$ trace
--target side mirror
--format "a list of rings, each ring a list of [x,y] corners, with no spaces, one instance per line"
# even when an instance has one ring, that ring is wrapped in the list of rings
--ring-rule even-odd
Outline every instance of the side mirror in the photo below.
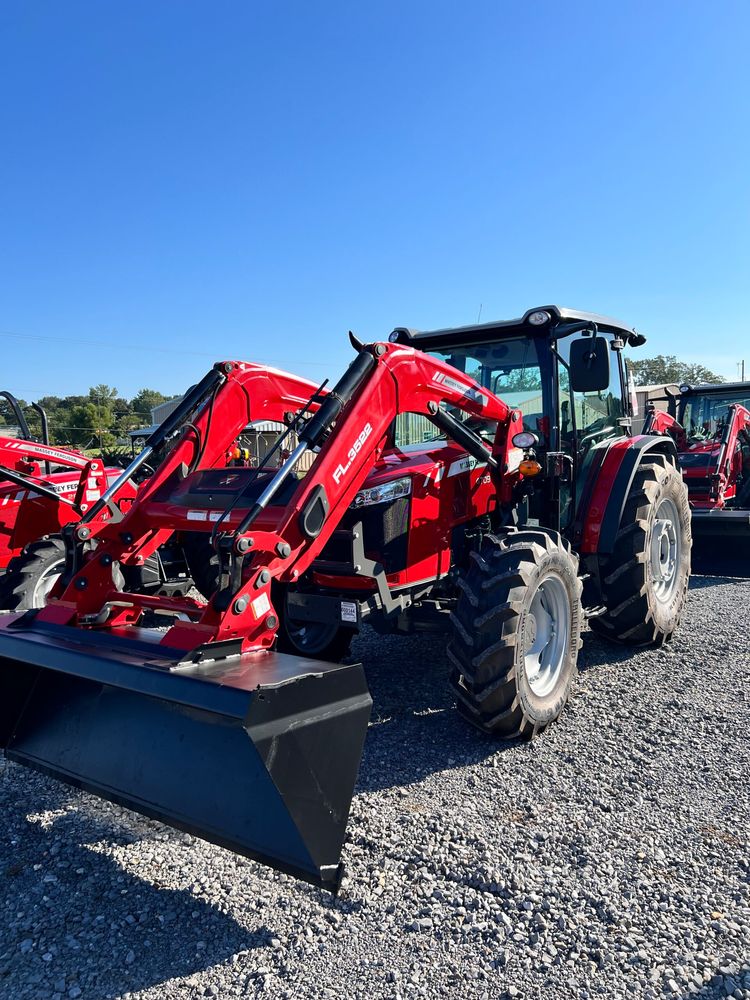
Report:
[[[608,388],[610,383],[610,358],[609,343],[605,337],[596,336],[581,338],[570,343],[569,364],[569,372],[570,386],[572,391],[581,393],[602,391]]]

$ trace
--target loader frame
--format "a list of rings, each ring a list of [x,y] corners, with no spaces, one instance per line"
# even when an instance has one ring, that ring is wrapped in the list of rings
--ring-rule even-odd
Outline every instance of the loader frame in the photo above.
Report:
[[[183,649],[187,658],[268,649],[274,642],[280,614],[273,604],[272,583],[292,584],[312,565],[388,442],[389,428],[398,412],[418,412],[428,417],[491,468],[500,507],[512,508],[520,458],[510,441],[521,427],[520,414],[468,378],[459,378],[455,370],[417,351],[391,344],[364,346],[336,388],[308,396],[309,383],[287,374],[237,362],[218,363],[174,415],[171,422],[121,477],[124,481],[180,428],[182,435],[143,487],[137,503],[117,524],[95,522],[100,509],[110,501],[106,493],[79,523],[67,531],[69,562],[63,593],[37,615],[37,623],[116,629],[135,625],[146,608],[180,617],[161,639],[162,646]],[[175,531],[208,533],[215,539],[222,564],[221,586],[205,605],[187,598],[166,599],[139,594],[124,594],[113,587],[111,566],[141,565]],[[186,473],[187,494],[175,499],[180,478],[199,460],[201,470],[221,468],[228,444],[252,418],[250,400],[262,398],[264,420],[287,420],[300,442],[250,507],[241,505],[242,489],[263,470],[230,470],[222,477],[229,488],[235,480],[241,487],[222,496],[190,494],[190,473]],[[493,450],[442,408],[446,402],[472,415],[499,423]],[[270,504],[308,449],[319,451],[309,474],[298,482],[283,509]],[[96,536],[96,556],[86,558],[82,547]],[[187,413],[193,416],[187,429],[183,426]]]

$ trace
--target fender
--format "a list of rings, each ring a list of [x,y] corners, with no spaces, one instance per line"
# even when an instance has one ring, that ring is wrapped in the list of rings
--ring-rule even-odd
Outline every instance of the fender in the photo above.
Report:
[[[607,450],[596,473],[597,477],[581,519],[583,523],[580,551],[584,554],[607,554],[612,552],[629,492],[639,466],[647,453],[665,454],[677,462],[677,451],[674,442],[670,436],[639,435],[615,439]]]

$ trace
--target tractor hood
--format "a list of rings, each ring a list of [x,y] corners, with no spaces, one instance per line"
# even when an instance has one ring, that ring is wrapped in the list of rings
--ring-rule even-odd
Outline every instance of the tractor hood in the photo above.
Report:
[[[399,479],[404,476],[428,475],[436,469],[466,457],[466,452],[458,445],[450,441],[431,441],[424,444],[410,444],[390,452],[377,463],[365,482],[364,487],[378,486],[393,479]]]
[[[376,464],[365,482],[363,488],[368,488],[382,484],[396,478],[407,476],[428,476],[440,468],[446,470],[443,475],[453,475],[477,467],[477,461],[467,455],[465,450],[455,443],[448,441],[434,441],[410,445],[389,452]]]
[[[719,460],[721,448],[720,443],[713,441],[709,442],[696,442],[692,444],[685,450],[680,452],[679,459],[681,467],[687,476],[699,474],[704,475],[717,466]]]

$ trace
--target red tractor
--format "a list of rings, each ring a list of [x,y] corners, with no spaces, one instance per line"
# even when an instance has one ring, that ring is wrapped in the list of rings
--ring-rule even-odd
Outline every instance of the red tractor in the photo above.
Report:
[[[664,388],[669,408],[665,411],[650,406],[644,426],[644,433],[669,435],[676,443],[679,464],[686,482],[692,514],[692,528],[696,537],[727,535],[750,538],[750,383],[724,383],[694,387],[684,384],[675,393],[669,385]]]
[[[78,451],[49,444],[46,413],[37,404],[33,404],[40,416],[42,428],[42,442],[34,440],[23,411],[16,398],[8,391],[0,391],[0,396],[5,399],[18,429],[18,438],[0,436],[0,572],[7,571],[0,578],[0,608],[28,608],[41,606],[64,565],[65,553],[60,531],[63,525],[77,520],[87,512],[121,470],[116,468],[106,468],[100,459],[90,459]],[[132,501],[136,491],[130,482],[123,489],[119,499],[123,506]],[[105,521],[110,515],[109,508],[103,508],[98,517]]]
[[[672,440],[662,436],[632,436],[621,349],[645,339],[610,318],[545,306],[512,321],[424,333],[395,329],[388,343],[358,344],[356,359],[335,386],[315,391],[295,376],[235,361],[217,364],[171,414],[122,476],[78,523],[64,527],[67,567],[45,609],[0,619],[0,742],[9,758],[330,889],[338,885],[342,844],[371,705],[361,664],[337,660],[362,622],[393,632],[438,628],[448,631],[451,680],[460,712],[476,727],[502,738],[531,737],[559,716],[571,690],[584,622],[621,643],[658,645],[672,637],[686,600],[690,561],[690,511]],[[143,562],[176,532],[185,536],[189,565],[206,600],[148,595],[122,587],[123,570]],[[289,428],[260,468],[225,468],[226,447],[250,421],[283,419]],[[148,461],[155,469],[121,520],[101,523],[96,518],[114,494]],[[142,627],[153,611],[171,624],[165,631]],[[278,469],[272,459],[285,448],[290,453]]]
[[[42,441],[34,440],[18,400],[8,391],[0,391],[7,402],[19,432],[16,438],[0,436],[0,610],[26,610],[43,606],[65,565],[65,549],[61,531],[64,525],[78,521],[87,512],[122,471],[119,467],[105,467],[101,459],[92,459],[73,449],[50,445],[46,413],[38,404],[31,404],[41,419]],[[141,566],[127,571],[129,585],[153,591],[186,593],[192,587],[180,545],[172,544],[162,547]],[[101,522],[122,516],[136,496],[136,485],[127,480],[107,505],[99,509],[96,519]]]

